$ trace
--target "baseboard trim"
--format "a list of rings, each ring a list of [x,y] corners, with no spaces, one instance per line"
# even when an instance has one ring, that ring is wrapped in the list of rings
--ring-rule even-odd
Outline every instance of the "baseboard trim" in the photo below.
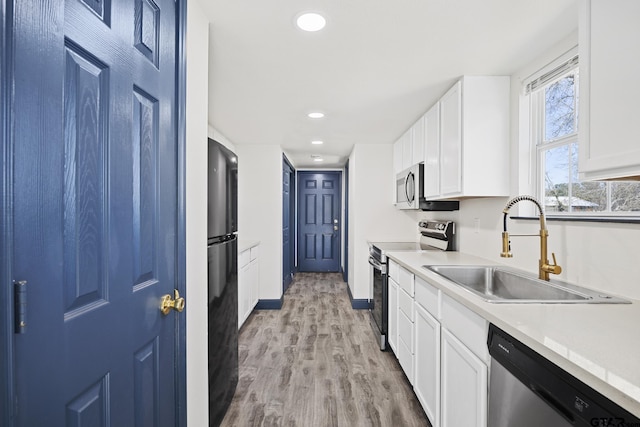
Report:
[[[354,299],[349,286],[347,285],[348,295],[353,309],[370,309],[371,307],[369,300],[365,299]]]
[[[255,308],[257,310],[279,310],[281,309],[283,304],[284,296],[283,296],[279,299],[260,299],[257,304]]]

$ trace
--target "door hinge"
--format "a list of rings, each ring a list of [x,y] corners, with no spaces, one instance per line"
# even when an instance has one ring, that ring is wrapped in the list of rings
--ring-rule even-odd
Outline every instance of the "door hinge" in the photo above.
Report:
[[[14,332],[17,334],[25,334],[27,325],[26,321],[27,299],[27,281],[14,281]]]

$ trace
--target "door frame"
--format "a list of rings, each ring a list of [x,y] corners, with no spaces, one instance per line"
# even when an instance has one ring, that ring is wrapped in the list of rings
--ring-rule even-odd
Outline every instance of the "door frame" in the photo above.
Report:
[[[12,151],[9,143],[11,116],[10,102],[11,100],[10,83],[12,77],[10,65],[12,56],[12,41],[8,16],[12,16],[13,0],[0,0],[0,119],[1,123],[0,152],[3,166],[0,175],[0,191],[2,198],[2,207],[0,214],[0,305],[2,320],[0,324],[0,342],[4,345],[0,353],[0,382],[2,389],[0,401],[0,424],[10,426],[14,417],[14,400],[15,392],[13,371],[13,314],[11,272],[11,264],[10,260],[12,235],[10,226],[12,222],[11,213],[12,200],[11,196],[12,176]]]
[[[12,426],[15,419],[15,409],[14,345],[13,320],[14,316],[12,275],[12,243],[13,239],[12,196],[13,176],[11,94],[10,88],[13,75],[11,66],[13,55],[12,21],[14,0],[0,0],[0,133],[0,155],[3,167],[0,176],[0,194],[2,198],[2,208],[0,212],[0,305],[2,320],[0,324],[0,341],[3,345],[0,355],[0,396],[0,425]],[[176,109],[177,131],[176,137],[177,147],[177,205],[176,286],[180,293],[186,297],[186,166],[186,56],[185,51],[187,12],[187,0],[176,0]],[[176,426],[187,426],[186,388],[186,316],[177,316],[175,334],[176,412]]]
[[[343,282],[348,283],[349,256],[348,258],[349,241],[348,237],[349,233],[349,159],[347,159],[344,169],[343,180],[344,193],[343,208],[344,214],[342,230],[343,230],[343,274]]]
[[[176,137],[177,147],[177,209],[176,286],[180,293],[187,299],[186,276],[186,101],[186,80],[187,70],[186,45],[187,23],[187,0],[176,0],[176,105],[177,133]],[[186,379],[187,375],[186,344],[187,323],[186,316],[176,316],[175,347],[176,364],[175,369],[176,381],[175,386],[176,390],[176,426],[187,427],[187,388]]]
[[[290,169],[289,190],[289,206],[283,206],[283,219],[284,217],[284,209],[289,209],[289,230],[289,242],[290,252],[288,255],[291,268],[290,274],[291,273],[295,274],[297,270],[296,244],[297,240],[296,236],[297,232],[296,201],[297,199],[296,170],[284,153],[283,156],[283,173],[285,165]],[[283,294],[290,285],[291,281],[286,282],[283,276]],[[283,253],[283,265],[284,267],[284,262],[286,254]]]

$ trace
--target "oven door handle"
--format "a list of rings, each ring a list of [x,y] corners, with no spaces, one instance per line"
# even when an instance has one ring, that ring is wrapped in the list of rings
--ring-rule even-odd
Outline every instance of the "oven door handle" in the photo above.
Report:
[[[371,257],[369,257],[369,264],[375,268],[377,270],[381,271],[382,274],[387,274],[386,267],[386,265],[381,263],[375,259]]]

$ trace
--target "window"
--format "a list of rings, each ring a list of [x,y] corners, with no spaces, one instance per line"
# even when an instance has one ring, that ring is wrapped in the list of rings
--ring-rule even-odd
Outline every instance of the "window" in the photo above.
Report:
[[[537,198],[544,203],[546,215],[599,216],[640,215],[640,182],[610,182],[580,181],[578,174],[578,161],[579,139],[578,128],[579,78],[578,57],[574,56],[559,66],[533,80],[527,85],[525,90],[530,99],[530,125],[532,141],[532,158]]]

